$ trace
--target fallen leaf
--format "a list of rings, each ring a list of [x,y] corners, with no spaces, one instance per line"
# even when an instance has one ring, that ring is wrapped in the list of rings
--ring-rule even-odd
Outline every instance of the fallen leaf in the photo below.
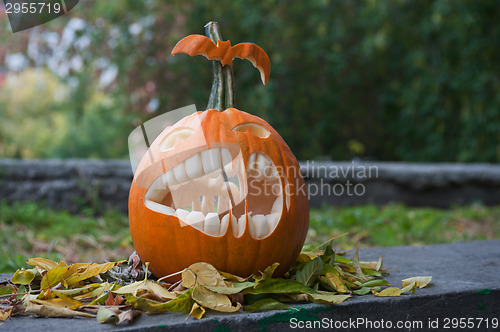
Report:
[[[0,307],[0,321],[4,322],[6,319],[10,318],[12,314],[13,308],[14,307],[10,306],[8,307]]]
[[[105,272],[116,266],[121,264],[125,262],[124,260],[117,262],[110,262],[102,264],[97,264],[93,263],[88,266],[84,271],[78,273],[72,274],[69,278],[65,278],[65,280],[68,285],[72,285],[100,274]]]
[[[414,282],[416,282],[418,288],[423,288],[427,286],[431,281],[432,280],[432,276],[418,276],[410,278],[409,278],[402,280],[402,287],[405,287],[410,284]]]
[[[196,284],[194,288],[193,287],[192,297],[197,303],[203,306],[217,311],[226,312],[233,312],[237,311],[241,308],[241,304],[239,303],[234,307],[231,302],[229,298],[225,295],[216,293],[209,290],[200,284]]]
[[[254,304],[244,306],[243,309],[246,312],[250,312],[250,313],[263,311],[268,310],[273,310],[286,309],[293,308],[283,303],[271,298],[266,298],[268,299],[263,299],[255,302]]]
[[[271,279],[266,279],[261,282],[253,288],[248,288],[243,291],[244,294],[282,294],[305,293],[316,293],[315,290],[297,281],[289,279],[277,278],[269,278]]]
[[[33,280],[35,278],[35,274],[33,270],[31,269],[26,270],[22,269],[21,270],[17,270],[11,279],[11,282],[15,284],[25,285],[29,285]]]
[[[381,279],[377,279],[375,280],[371,280],[366,282],[362,284],[362,286],[372,288],[370,287],[385,286],[390,286],[389,282],[385,280]]]
[[[4,286],[0,287],[0,295],[5,295],[12,294],[13,291],[11,287],[7,286]]]
[[[402,292],[401,289],[400,289],[396,287],[389,287],[379,292],[372,290],[372,292],[375,296],[380,297],[396,297],[400,296]]]
[[[313,294],[308,294],[310,299],[314,302],[324,303],[331,304],[336,304],[341,303],[350,298],[350,295],[339,295],[329,292],[321,292],[317,294],[311,293]]]
[[[56,298],[43,300],[37,299],[31,300],[31,302],[42,305],[48,306],[52,306],[71,309],[77,309],[85,304],[82,303],[82,302],[72,299],[68,297],[65,297],[61,298]]]
[[[41,269],[42,270],[47,271],[51,269],[55,268],[58,266],[67,266],[67,264],[66,263],[62,261],[58,263],[51,260],[46,259],[44,258],[38,257],[36,258],[30,258],[26,263],[30,265],[35,266]]]
[[[131,294],[136,297],[139,291],[148,292],[153,295],[160,299],[166,300],[170,300],[176,298],[176,294],[167,290],[157,283],[151,280],[143,279],[145,280],[135,282],[126,286],[120,288],[116,290],[113,290],[114,293],[119,294]]]
[[[226,285],[224,279],[220,273],[212,265],[202,262],[191,264],[186,270],[182,271],[182,286],[189,288],[193,288],[197,284],[215,287],[225,287]]]
[[[312,260],[307,262],[301,269],[296,272],[296,280],[304,285],[311,286],[319,275],[323,272],[323,265],[324,263],[320,256]]]
[[[119,305],[123,303],[124,299],[123,297],[119,295],[115,297],[112,291],[108,293],[108,297],[105,301],[104,304],[107,305]]]
[[[240,277],[232,274],[230,273],[219,271],[223,278],[229,281],[236,282],[244,282],[248,279],[246,278]]]
[[[407,292],[412,291],[412,295],[414,293],[417,287],[417,283],[416,282],[412,282],[414,283],[409,284],[401,289],[402,293],[403,293]]]
[[[128,302],[134,303],[134,307],[140,309],[149,313],[161,313],[170,311],[175,312],[185,313],[189,313],[192,308],[194,301],[192,298],[192,289],[189,289],[183,293],[178,295],[176,298],[171,300],[167,302],[159,302],[154,300],[143,298],[137,298],[133,300],[128,298],[127,299]]]
[[[120,313],[118,316],[118,320],[117,325],[120,325],[124,323],[127,324],[131,324],[135,318],[139,317],[141,314],[141,312],[137,310],[131,309],[130,309]]]
[[[100,306],[97,312],[97,316],[96,317],[98,322],[101,323],[116,323],[118,319],[118,313],[115,311],[103,306]]]
[[[66,308],[64,308],[53,306],[42,305],[34,304],[30,301],[29,301],[25,311],[27,313],[31,313],[42,316],[47,317],[72,317],[76,316],[88,318],[94,318],[95,316],[91,314],[77,311]]]
[[[256,283],[247,281],[248,282],[238,283],[234,283],[221,287],[204,286],[208,289],[214,292],[221,294],[225,294],[227,295],[232,294],[239,293],[245,289],[255,286],[255,284]]]
[[[192,307],[191,312],[190,310],[189,316],[191,316],[197,319],[201,319],[204,314],[206,310],[195,302]]]

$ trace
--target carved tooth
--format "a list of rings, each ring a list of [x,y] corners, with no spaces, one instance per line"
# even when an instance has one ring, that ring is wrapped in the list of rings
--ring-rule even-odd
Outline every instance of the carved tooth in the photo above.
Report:
[[[272,164],[271,160],[264,154],[259,152],[256,158],[256,167],[255,167],[257,172],[256,176],[260,178],[266,177],[270,173],[270,169]]]
[[[281,216],[283,205],[283,200],[282,196],[278,196],[273,204],[271,211],[273,213],[279,213]]]
[[[174,186],[178,184],[178,182],[174,175],[174,173],[172,170],[168,170],[167,172],[162,175],[162,181],[164,185],[169,187]]]
[[[205,218],[204,214],[202,212],[198,211],[191,211],[187,217],[187,220],[186,220],[188,224],[200,230],[203,230],[203,222]]]
[[[179,183],[187,182],[189,179],[189,178],[186,173],[184,161],[175,166],[173,169],[175,177]]]
[[[213,196],[209,196],[211,195],[207,196],[203,196],[201,206],[201,211],[205,214],[209,214],[207,213],[213,212],[214,201]]]
[[[240,237],[244,233],[246,225],[246,219],[247,215],[245,214],[242,215],[238,218],[240,219],[232,218],[231,223],[232,223],[233,235],[236,237]],[[247,217],[250,218],[250,216]]]
[[[249,218],[250,229],[252,237],[259,239],[263,238],[269,234],[269,229],[267,220],[265,215],[260,214],[256,214],[258,215],[254,215],[250,220]]]
[[[222,148],[221,151],[221,155],[222,163],[225,172],[228,177],[231,177],[235,175],[232,157],[230,152],[227,148]]]
[[[201,152],[201,156],[203,167],[205,174],[209,174],[221,168],[221,160],[220,149],[218,148],[213,148],[215,149],[206,150]]]
[[[153,201],[145,199],[147,200],[143,201],[145,202],[146,207],[156,212],[161,213],[167,215],[175,215],[175,211],[171,207],[157,203]]]
[[[234,215],[230,212],[223,217],[221,221],[220,231],[220,235],[225,235],[226,232],[228,227],[230,218],[232,219],[230,220],[235,220],[235,219]]]
[[[184,209],[180,209],[180,208],[176,210],[175,213],[179,219],[180,223],[181,226],[183,227],[187,225],[187,216],[188,216],[190,212]]]
[[[153,202],[161,203],[161,202],[165,197],[168,192],[169,191],[154,189],[151,188],[147,191],[146,196],[146,200],[155,201]]]
[[[204,225],[204,232],[210,235],[214,236],[218,236],[221,223],[219,219],[218,214],[216,213],[211,212],[206,215]]]
[[[269,233],[271,233],[276,227],[280,219],[281,215],[281,213],[271,213],[266,216],[267,221],[269,229]]]
[[[185,161],[185,169],[188,176],[193,180],[203,175],[203,165],[202,163],[200,154],[196,154],[189,158]]]

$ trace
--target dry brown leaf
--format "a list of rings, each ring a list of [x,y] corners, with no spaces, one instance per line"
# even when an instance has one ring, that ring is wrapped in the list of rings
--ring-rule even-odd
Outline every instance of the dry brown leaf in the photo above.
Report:
[[[58,298],[48,299],[44,300],[36,299],[31,300],[31,302],[42,305],[49,306],[53,306],[63,308],[74,309],[72,310],[77,309],[85,304],[81,303],[83,302],[77,301],[68,297],[63,297],[65,298]]]
[[[118,320],[117,324],[119,325],[123,323],[127,324],[131,324],[135,318],[140,316],[141,315],[141,311],[132,309],[121,312],[122,313],[118,314]]]
[[[30,300],[25,311],[27,313],[31,313],[42,316],[47,317],[74,317],[76,316],[88,318],[93,318],[96,316],[91,314],[77,311],[66,308],[64,308],[53,306],[33,304]]]
[[[62,261],[58,263],[44,258],[38,257],[36,258],[30,258],[26,263],[41,269],[42,270],[47,271],[56,267],[60,265],[63,266],[67,266],[67,264],[66,263]]]

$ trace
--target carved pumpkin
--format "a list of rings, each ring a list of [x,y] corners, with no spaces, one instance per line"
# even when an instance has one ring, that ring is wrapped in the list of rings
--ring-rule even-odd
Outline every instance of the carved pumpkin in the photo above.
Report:
[[[232,72],[229,64],[223,67],[218,61],[215,66],[214,81],[209,109],[189,115],[163,131],[153,142],[136,170],[129,197],[129,210],[130,230],[135,248],[142,261],[150,263],[149,268],[159,278],[182,270],[192,264],[200,261],[210,263],[220,270],[243,276],[261,271],[275,262],[280,263],[275,275],[283,275],[294,262],[303,245],[309,224],[309,209],[306,188],[296,159],[279,134],[263,119],[232,107]],[[207,27],[207,34],[217,40],[221,38],[216,23],[211,22]],[[269,76],[269,66],[264,72],[263,77]],[[175,47],[175,52],[183,52],[182,48]],[[228,78],[224,85],[223,74]],[[226,105],[222,103],[224,93]],[[169,279],[177,280],[178,276]],[[186,38],[182,42],[186,46]]]

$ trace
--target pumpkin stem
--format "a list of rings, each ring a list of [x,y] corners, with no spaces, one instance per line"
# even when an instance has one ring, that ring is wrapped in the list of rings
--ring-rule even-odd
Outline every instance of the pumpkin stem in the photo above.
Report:
[[[233,66],[227,65],[223,67],[220,61],[214,60],[212,61],[213,75],[212,87],[208,104],[206,109],[216,109],[219,111],[223,111],[227,108],[234,107],[234,77],[232,67]],[[205,34],[217,45],[218,40],[222,40],[222,39],[218,23],[211,21],[205,25]]]

